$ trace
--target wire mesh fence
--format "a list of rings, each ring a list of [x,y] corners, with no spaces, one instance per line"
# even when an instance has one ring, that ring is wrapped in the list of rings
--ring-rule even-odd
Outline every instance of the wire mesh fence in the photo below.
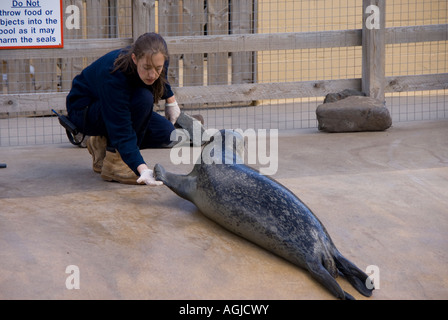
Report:
[[[210,36],[259,35],[268,40],[265,49],[262,44],[252,50],[213,50],[201,52],[176,52],[170,56],[169,81],[174,88],[204,88],[212,86],[229,87],[228,100],[200,103],[183,100],[179,102],[188,113],[202,113],[209,128],[268,128],[288,129],[317,127],[315,108],[323,102],[324,96],[309,95],[305,92],[284,96],[273,91],[267,98],[239,101],[230,89],[245,84],[286,84],[315,81],[360,79],[362,75],[362,47],[358,44],[327,45],[329,38],[326,32],[342,32],[361,29],[363,21],[362,1],[350,0],[240,0],[188,0],[146,1],[146,7],[150,12],[154,31],[163,35],[167,40],[185,37],[204,37],[203,47],[217,45],[209,42]],[[27,94],[26,101],[47,99],[47,95],[58,93],[62,97],[70,90],[72,79],[99,56],[88,52],[84,55],[58,57],[54,54],[30,58],[18,54],[18,58],[3,57],[0,49],[0,57],[2,61],[1,94],[6,102],[5,109]],[[64,0],[62,7],[65,20],[73,15],[75,8],[79,9],[79,28],[63,29],[66,42],[92,40],[121,39],[127,43],[132,43],[134,24],[135,2],[130,0]],[[0,109],[0,146],[67,142],[65,133],[50,112],[51,108],[64,111],[65,106],[61,97],[56,106],[49,100],[48,107],[27,108],[25,112],[11,112]],[[447,54],[448,27],[443,40],[400,43],[397,35],[397,41],[386,45],[386,77],[440,74],[448,73]],[[447,89],[422,88],[412,91],[392,85],[392,90],[386,93],[386,106],[390,109],[393,121],[406,121],[448,118]],[[387,0],[385,17],[387,28],[416,26],[441,25],[448,26],[448,9],[446,0]],[[318,45],[299,49],[277,49],[275,45],[276,37],[263,37],[263,35],[301,33],[309,35],[308,41]]]
[[[386,76],[418,75],[448,73],[448,41],[428,41],[422,42],[391,44],[386,46]],[[387,93],[386,98],[386,104],[389,108],[394,121],[412,121],[421,120],[444,119],[448,117],[448,90],[427,90]],[[430,1],[412,0],[410,1],[396,1],[388,2],[386,8],[387,14],[386,27],[420,26],[425,25],[448,24],[448,3],[444,1]]]

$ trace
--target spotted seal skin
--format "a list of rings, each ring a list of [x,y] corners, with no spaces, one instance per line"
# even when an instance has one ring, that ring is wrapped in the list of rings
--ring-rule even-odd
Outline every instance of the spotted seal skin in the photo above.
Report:
[[[191,173],[187,175],[180,175],[167,172],[160,164],[156,164],[154,171],[156,179],[161,181],[179,196],[194,203],[204,215],[236,234],[253,242],[266,249],[307,270],[336,297],[342,299],[354,299],[351,295],[343,291],[335,279],[340,272],[363,296],[371,296],[373,290],[366,287],[367,275],[348,260],[338,251],[322,223],[302,201],[288,189],[274,180],[245,165],[242,160],[244,141],[241,135],[229,130],[222,130],[218,133],[223,139],[211,139],[209,143],[222,143],[222,164],[204,164],[204,161],[195,165]],[[226,149],[225,138],[234,140],[233,149]]]

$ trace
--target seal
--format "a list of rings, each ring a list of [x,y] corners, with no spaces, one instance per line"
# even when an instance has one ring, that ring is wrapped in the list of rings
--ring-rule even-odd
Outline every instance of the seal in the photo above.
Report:
[[[256,170],[244,164],[244,138],[232,130],[221,130],[211,137],[210,141],[206,143],[201,155],[202,161],[198,161],[189,175],[181,175],[168,172],[158,163],[154,168],[155,179],[161,181],[179,196],[195,204],[204,215],[230,231],[282,257],[296,265],[308,270],[312,276],[330,291],[336,297],[342,299],[355,299],[341,288],[335,279],[340,272],[363,296],[371,296],[373,288],[367,288],[366,283],[368,276],[340,253],[323,225],[316,216],[295,194],[272,178],[262,175]],[[222,160],[210,162],[210,157]],[[234,141],[229,144],[229,138]]]

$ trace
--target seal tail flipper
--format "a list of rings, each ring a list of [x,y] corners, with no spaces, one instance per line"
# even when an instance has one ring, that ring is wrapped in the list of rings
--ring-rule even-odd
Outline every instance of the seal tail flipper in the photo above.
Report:
[[[369,289],[366,285],[366,280],[368,279],[368,275],[366,274],[355,265],[339,253],[334,257],[337,267],[340,271],[352,285],[354,287],[363,295],[367,297],[370,297],[374,288]]]
[[[178,195],[183,198],[187,200],[191,201],[189,194],[191,194],[191,190],[196,187],[196,181],[195,177],[188,175],[183,175],[171,173],[166,171],[160,164],[156,164],[154,168],[154,176],[156,180],[161,181],[168,187]]]
[[[355,300],[353,296],[344,291],[339,285],[335,279],[324,267],[321,263],[316,261],[317,262],[307,262],[307,267],[312,276],[324,286],[335,296],[340,299]]]

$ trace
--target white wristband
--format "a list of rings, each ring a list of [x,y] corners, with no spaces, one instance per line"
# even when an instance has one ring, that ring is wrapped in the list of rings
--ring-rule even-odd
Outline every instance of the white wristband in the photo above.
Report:
[[[178,107],[178,105],[177,101],[175,101],[171,103],[166,103],[165,106],[168,107]]]

